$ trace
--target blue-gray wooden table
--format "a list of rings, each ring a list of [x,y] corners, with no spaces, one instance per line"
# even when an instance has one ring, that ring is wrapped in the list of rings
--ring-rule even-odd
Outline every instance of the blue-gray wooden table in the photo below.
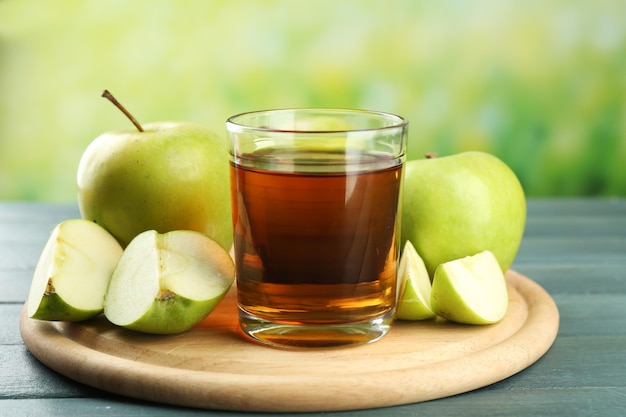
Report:
[[[626,416],[626,199],[543,199],[529,201],[526,234],[513,268],[536,281],[550,293],[558,305],[561,321],[558,336],[552,348],[534,365],[505,380],[472,392],[429,402],[379,409],[311,415],[352,417],[381,416],[569,416]],[[79,217],[76,205],[0,202],[0,416],[184,416],[189,415],[232,416],[253,414],[182,408],[140,401],[107,393],[75,382],[52,371],[31,355],[19,335],[18,316],[26,298],[35,265],[52,228],[61,220]]]

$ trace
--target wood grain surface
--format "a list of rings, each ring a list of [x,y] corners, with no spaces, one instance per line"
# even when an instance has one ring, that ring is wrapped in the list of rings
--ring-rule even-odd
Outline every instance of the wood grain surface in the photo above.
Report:
[[[545,290],[532,280],[514,271],[508,271],[510,305],[506,317],[498,325],[472,326],[455,324],[439,319],[420,322],[396,322],[388,335],[379,341],[368,345],[338,349],[295,351],[279,350],[254,344],[243,339],[238,333],[235,293],[231,291],[214,312],[198,326],[188,332],[171,336],[144,335],[113,326],[102,317],[82,323],[45,322],[28,318],[23,308],[19,324],[22,337],[31,353],[49,367],[70,378],[88,385],[125,396],[163,403],[213,409],[266,412],[336,411],[372,408],[420,402],[466,392],[504,379],[526,368],[540,358],[554,342],[559,326],[559,314],[555,303]]]

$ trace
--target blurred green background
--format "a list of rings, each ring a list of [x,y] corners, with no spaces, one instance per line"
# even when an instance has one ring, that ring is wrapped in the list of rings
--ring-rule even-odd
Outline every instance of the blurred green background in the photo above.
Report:
[[[394,112],[410,119],[409,158],[417,158],[430,150],[445,155],[471,149],[494,153],[514,169],[529,196],[626,196],[626,0],[435,1],[409,0],[256,0],[252,1],[154,0],[0,0],[0,200],[76,201],[75,173],[81,154],[90,141],[104,131],[133,127],[118,110],[98,95],[106,87],[142,122],[171,119],[204,123],[223,135],[225,118],[242,111],[281,107],[352,107]]]

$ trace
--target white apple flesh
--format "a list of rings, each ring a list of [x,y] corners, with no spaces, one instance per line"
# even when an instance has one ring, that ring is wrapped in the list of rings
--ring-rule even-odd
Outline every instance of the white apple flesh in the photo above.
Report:
[[[202,320],[216,307],[233,283],[235,278],[234,264],[228,253],[218,244],[201,233],[192,231],[176,231],[160,234],[152,230],[141,233],[132,240],[125,250],[114,272],[106,295],[104,313],[108,320],[117,325],[141,332],[157,334],[172,334],[187,330]]]
[[[431,307],[436,314],[448,320],[460,323],[471,324],[489,324],[498,322],[506,315],[508,304],[508,293],[505,277],[494,255],[488,250],[481,253],[444,263],[436,269],[432,286],[431,299]]]
[[[99,225],[82,219],[65,220],[56,226],[45,245],[36,267],[31,285],[27,303],[28,317],[45,320],[80,321],[94,317],[103,311],[104,297],[113,271],[122,254],[122,248],[115,238]]]

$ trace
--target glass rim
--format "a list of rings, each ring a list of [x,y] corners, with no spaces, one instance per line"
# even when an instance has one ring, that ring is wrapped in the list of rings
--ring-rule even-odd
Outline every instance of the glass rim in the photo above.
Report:
[[[298,107],[294,108],[277,108],[262,110],[256,110],[239,113],[229,117],[226,121],[227,130],[231,131],[231,127],[235,128],[239,131],[248,130],[253,131],[283,133],[294,133],[317,134],[331,133],[354,132],[371,132],[402,128],[406,128],[409,122],[406,118],[393,113],[381,111],[352,108],[312,107]],[[258,114],[267,114],[289,112],[305,112],[303,111],[325,112],[329,114],[350,114],[355,115],[362,114],[383,117],[397,122],[386,126],[367,128],[335,129],[283,129],[271,127],[255,126],[240,123],[235,120],[243,117]]]

